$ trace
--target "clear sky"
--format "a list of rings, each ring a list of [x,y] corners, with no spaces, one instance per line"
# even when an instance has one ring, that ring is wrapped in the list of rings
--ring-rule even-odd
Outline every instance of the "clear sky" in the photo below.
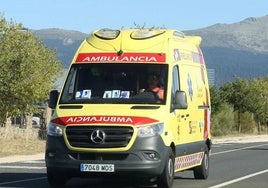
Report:
[[[21,23],[26,27],[30,29],[60,28],[62,29],[75,30],[87,33],[94,29],[103,28],[109,28],[116,29],[132,27],[136,24],[140,26],[153,27],[153,26],[160,27],[172,28],[184,31],[203,28],[218,23],[224,23],[229,24],[241,21],[249,17],[260,17],[268,15],[268,0],[0,0],[0,13],[9,21],[11,20],[17,23]]]

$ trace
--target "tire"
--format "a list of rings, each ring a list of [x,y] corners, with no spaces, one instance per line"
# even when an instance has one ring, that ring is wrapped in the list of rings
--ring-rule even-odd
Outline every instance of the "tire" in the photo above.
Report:
[[[47,178],[48,182],[51,187],[63,187],[66,183],[68,180],[68,178],[62,173],[56,170],[55,170],[48,168],[47,169]]]
[[[209,154],[207,146],[206,148],[203,159],[202,158],[202,162],[200,166],[194,168],[193,170],[195,179],[207,179],[209,175]]]
[[[171,148],[169,148],[168,155],[166,162],[165,167],[162,173],[159,177],[157,182],[157,186],[160,188],[171,188],[173,184],[174,178],[174,154]]]

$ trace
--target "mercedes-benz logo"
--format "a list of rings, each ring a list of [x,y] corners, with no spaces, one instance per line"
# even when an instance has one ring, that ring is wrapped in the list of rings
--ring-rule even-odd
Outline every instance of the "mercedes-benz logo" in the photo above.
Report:
[[[104,142],[106,137],[106,135],[104,131],[97,129],[99,130],[95,130],[91,133],[90,137],[93,143],[94,142],[96,144],[100,144]]]

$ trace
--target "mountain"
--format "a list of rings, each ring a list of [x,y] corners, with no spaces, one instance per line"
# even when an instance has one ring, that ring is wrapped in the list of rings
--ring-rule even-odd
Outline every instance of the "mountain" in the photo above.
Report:
[[[188,35],[199,35],[203,38],[201,45],[208,68],[215,70],[215,84],[219,85],[235,79],[235,77],[241,77],[246,79],[268,75],[268,16],[263,16],[265,17],[255,18],[251,17],[234,24],[216,24],[206,28],[188,31],[183,31]]]
[[[268,52],[268,15],[260,18],[248,18],[240,22],[232,24],[216,24],[209,27],[192,31],[187,31],[187,33],[193,34],[198,34],[202,36],[204,40],[204,46],[213,46],[224,47],[243,50],[247,51],[264,52]]]
[[[64,68],[68,68],[69,65],[77,49],[81,43],[81,42],[89,35],[78,31],[66,30],[54,28],[50,29],[48,29],[34,30],[32,31],[35,36],[43,41],[45,45],[57,51],[57,58],[59,58],[62,62]]]
[[[207,66],[210,71],[214,72],[214,76],[210,79],[215,85],[220,85],[228,81],[232,81],[237,77],[241,77],[246,79],[268,75],[268,15],[263,17],[255,18],[251,17],[236,23],[230,24],[217,24],[204,28],[194,30],[182,31],[187,35],[198,35],[202,37],[202,41],[201,45]],[[56,49],[58,58],[62,61],[65,68],[69,66],[75,52],[80,44],[80,43],[89,35],[78,31],[55,29],[51,29],[33,30],[33,33],[42,40],[43,40],[44,44],[51,48]]]

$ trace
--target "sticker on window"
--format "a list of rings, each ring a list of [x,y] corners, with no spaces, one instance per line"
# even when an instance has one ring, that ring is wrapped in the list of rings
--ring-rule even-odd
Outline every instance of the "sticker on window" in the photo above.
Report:
[[[128,91],[121,91],[120,99],[121,98],[129,98],[130,94],[130,92]]]
[[[111,98],[112,96],[112,91],[105,91],[103,97],[104,98]]]
[[[120,96],[120,90],[113,90],[112,93],[112,98],[119,98]]]
[[[91,97],[91,90],[87,89],[89,90],[83,90],[82,97],[84,99],[90,99]]]
[[[85,89],[87,90],[77,91],[76,94],[75,98],[78,99],[90,99],[91,97],[91,90],[89,89]]]
[[[75,97],[77,99],[81,99],[82,97],[82,91],[77,91]]]

